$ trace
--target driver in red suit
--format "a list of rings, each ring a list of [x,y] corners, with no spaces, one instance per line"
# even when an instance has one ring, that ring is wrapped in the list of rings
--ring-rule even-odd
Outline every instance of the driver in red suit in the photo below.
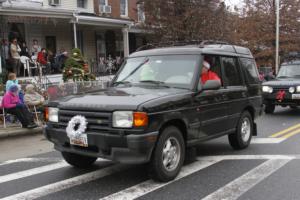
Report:
[[[207,82],[205,81],[212,80],[216,80],[220,81],[221,84],[221,80],[218,75],[214,72],[209,69],[211,68],[210,64],[206,61],[204,59],[203,64],[201,76],[201,81],[203,85]]]

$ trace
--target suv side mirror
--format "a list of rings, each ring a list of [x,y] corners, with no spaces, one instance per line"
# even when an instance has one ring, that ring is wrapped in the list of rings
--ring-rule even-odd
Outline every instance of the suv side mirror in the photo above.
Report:
[[[221,88],[221,82],[217,80],[207,80],[209,81],[205,81],[207,82],[203,85],[202,90],[217,90]]]

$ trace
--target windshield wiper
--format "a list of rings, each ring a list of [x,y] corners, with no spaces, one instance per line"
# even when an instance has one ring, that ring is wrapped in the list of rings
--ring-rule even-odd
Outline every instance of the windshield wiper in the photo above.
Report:
[[[152,80],[143,80],[138,82],[143,83],[150,83],[155,84],[159,86],[170,87],[170,86],[165,85],[165,82]]]
[[[131,82],[127,81],[116,81],[118,82],[114,82],[113,85],[116,86],[121,84],[126,85],[131,85]]]

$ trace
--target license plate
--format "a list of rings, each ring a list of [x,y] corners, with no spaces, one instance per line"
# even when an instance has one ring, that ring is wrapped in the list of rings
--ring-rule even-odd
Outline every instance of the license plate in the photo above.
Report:
[[[86,134],[82,134],[79,136],[75,137],[71,137],[70,139],[70,143],[71,145],[75,145],[84,147],[88,147],[88,143],[87,136]]]
[[[300,99],[300,94],[292,94],[292,99]]]

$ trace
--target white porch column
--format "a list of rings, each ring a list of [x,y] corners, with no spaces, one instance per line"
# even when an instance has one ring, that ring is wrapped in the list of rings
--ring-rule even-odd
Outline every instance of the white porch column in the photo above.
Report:
[[[129,55],[129,28],[127,27],[122,29],[123,35],[123,39],[124,53],[124,57],[128,57]]]
[[[73,25],[74,39],[74,45],[76,49],[77,47],[77,31],[76,24],[74,21]]]

